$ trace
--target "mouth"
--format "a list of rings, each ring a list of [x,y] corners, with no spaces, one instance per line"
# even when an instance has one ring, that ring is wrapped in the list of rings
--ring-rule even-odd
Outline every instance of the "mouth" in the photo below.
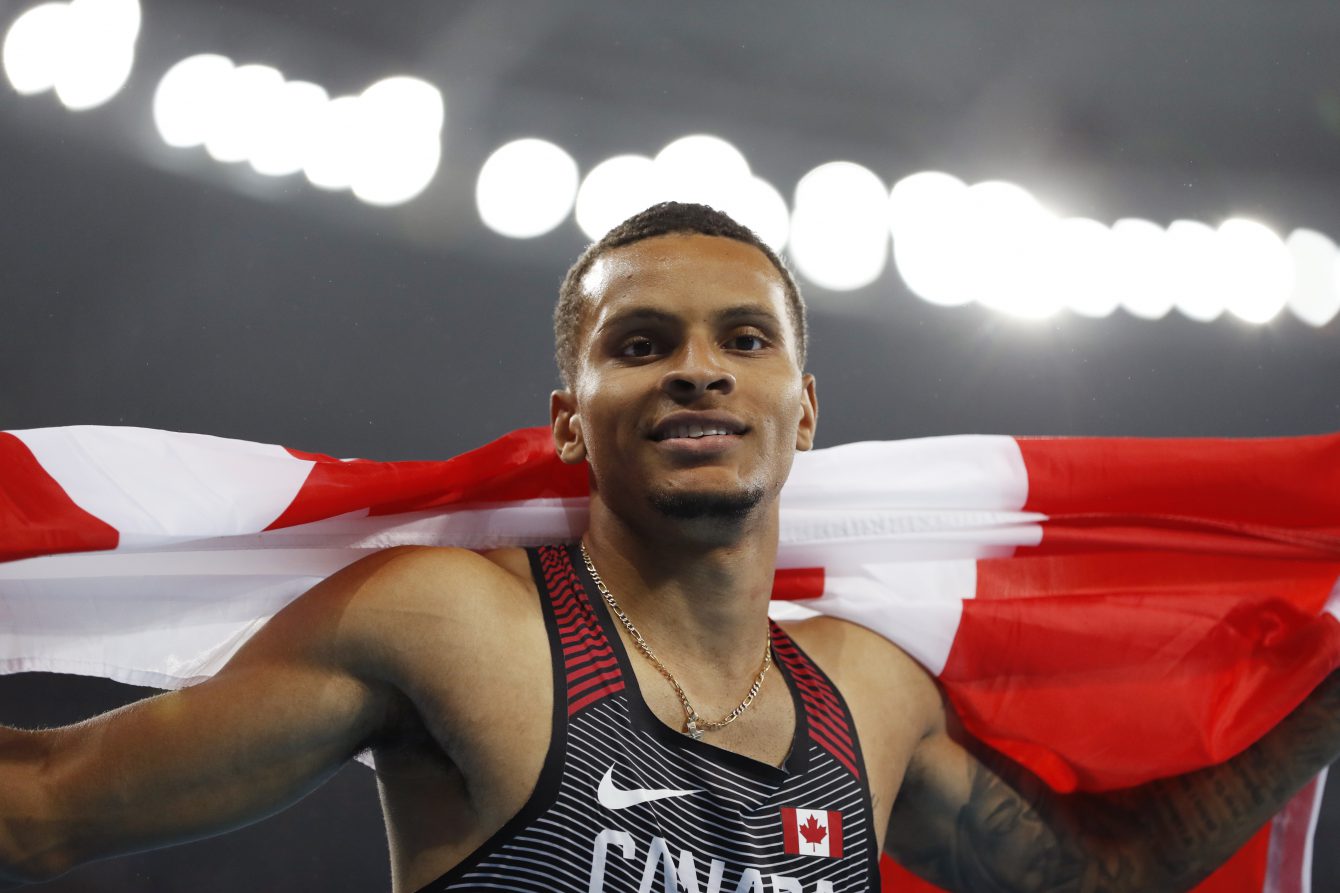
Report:
[[[733,439],[745,433],[748,429],[742,422],[730,415],[719,413],[691,413],[684,412],[672,414],[653,427],[650,437],[655,442],[682,441],[716,441],[726,438]]]

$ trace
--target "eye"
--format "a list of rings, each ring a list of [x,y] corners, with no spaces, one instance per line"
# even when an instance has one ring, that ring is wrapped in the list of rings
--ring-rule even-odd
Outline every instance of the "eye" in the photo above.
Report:
[[[750,352],[762,350],[767,346],[767,342],[762,336],[754,334],[743,334],[734,336],[727,341],[727,346],[729,349]]]
[[[656,348],[654,342],[645,337],[633,337],[624,342],[619,349],[619,355],[623,357],[639,358],[651,356]]]

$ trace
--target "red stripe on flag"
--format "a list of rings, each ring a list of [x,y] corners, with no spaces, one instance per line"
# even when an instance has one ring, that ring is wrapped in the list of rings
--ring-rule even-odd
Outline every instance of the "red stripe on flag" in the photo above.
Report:
[[[1340,627],[1330,615],[1314,616],[1320,591],[1306,591],[1294,601],[1275,596],[1173,590],[1169,591],[1053,594],[1032,598],[968,600],[941,679],[969,731],[1033,770],[1059,790],[1123,787],[1216,763],[1240,751],[1278,722],[1340,663]]]
[[[1043,526],[1044,539],[1039,546],[1021,549],[1020,554],[1072,554],[1078,552],[1111,551],[1156,548],[1160,550],[1255,556],[1266,558],[1340,558],[1340,527],[1293,529],[1190,517],[1122,516],[1093,515],[1083,516],[1067,515],[1049,519]]]
[[[1305,562],[1234,555],[1185,554],[1143,550],[1119,553],[1103,552],[1087,555],[1046,555],[1034,553],[1009,558],[978,561],[976,599],[1024,599],[1048,596],[1104,595],[1131,598],[1142,596],[1174,596],[1193,599],[1207,595],[1251,600],[1266,592],[1283,598],[1303,612],[1313,616],[1323,609],[1340,572],[1340,561]],[[1189,600],[1184,609],[1200,611]]]
[[[1023,509],[1047,514],[1041,551],[1150,547],[1286,556],[1340,557],[1340,529],[1336,525],[1340,502],[1340,436],[1322,436],[1266,439],[1217,439],[1017,438],[1028,475],[1029,494]]]
[[[76,505],[56,481],[49,476],[26,445],[12,434],[0,432],[0,561],[9,561],[49,554],[114,549],[119,543],[119,533],[115,528]]]
[[[512,432],[484,446],[444,461],[377,462],[364,460],[343,461],[327,456],[290,450],[295,457],[316,462],[291,506],[266,529],[278,529],[364,509],[376,516],[473,503],[511,502],[525,499],[576,497],[589,495],[586,465],[564,465],[555,454],[548,428],[530,428]]]
[[[824,594],[825,574],[823,567],[812,567],[810,568],[797,568],[777,569],[775,573],[772,594],[773,600],[797,600],[817,598]]]
[[[1258,524],[1292,527],[1322,527],[1336,524],[1335,502],[1340,491],[1340,436],[1322,436],[1261,439],[1016,438],[1027,469],[1029,493],[1024,509],[1054,515],[1094,511],[1096,505],[1111,514],[1195,515]]]

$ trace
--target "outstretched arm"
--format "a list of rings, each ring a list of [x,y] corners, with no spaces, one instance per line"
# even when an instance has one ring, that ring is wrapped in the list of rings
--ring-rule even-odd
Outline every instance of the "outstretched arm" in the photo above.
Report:
[[[1007,891],[1038,893],[1042,891],[1139,891],[1143,893],[1188,890],[1226,860],[1299,789],[1340,754],[1340,676],[1333,674],[1296,710],[1258,743],[1223,764],[1108,795],[1057,795],[1026,771],[977,745],[959,743],[963,736],[943,729],[925,737],[915,754],[893,809],[885,849],[907,868],[946,889],[968,893]]]
[[[212,835],[262,818],[301,798],[361,750],[393,731],[410,710],[395,677],[393,649],[379,646],[390,623],[386,587],[398,584],[395,552],[387,552],[359,562],[302,596],[259,631],[213,679],[186,689],[153,697],[73,726],[34,732],[0,728],[0,881],[19,882],[47,879],[83,862]]]

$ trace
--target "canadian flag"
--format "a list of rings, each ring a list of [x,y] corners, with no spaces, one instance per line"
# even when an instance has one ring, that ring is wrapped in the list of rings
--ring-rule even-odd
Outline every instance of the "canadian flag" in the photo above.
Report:
[[[819,611],[869,626],[902,647],[938,678],[968,730],[1061,790],[1119,788],[1209,765],[1242,751],[1295,707],[1340,661],[1340,435],[1250,440],[1065,439],[963,436],[852,444],[799,454],[783,493],[774,595],[778,614]],[[523,429],[449,460],[424,462],[347,461],[275,446],[145,429],[89,426],[0,432],[0,673],[36,670],[100,675],[135,684],[175,688],[209,677],[268,618],[315,583],[375,550],[397,545],[451,545],[474,549],[574,541],[587,526],[587,469],[558,462],[547,429]],[[1310,786],[1200,891],[1306,890],[1321,782]],[[801,826],[833,837],[826,811],[790,826],[802,846]],[[899,876],[899,889],[924,889],[922,882]]]
[[[842,854],[842,826],[841,813],[837,811],[783,807],[781,810],[785,853],[790,854],[840,858]]]

